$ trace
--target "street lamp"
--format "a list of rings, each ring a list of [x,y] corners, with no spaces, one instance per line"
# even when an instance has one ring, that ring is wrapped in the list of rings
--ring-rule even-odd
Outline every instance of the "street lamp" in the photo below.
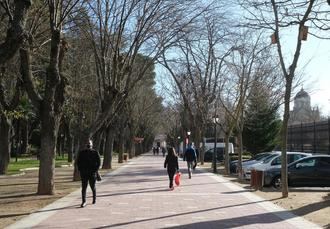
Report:
[[[217,157],[217,150],[216,146],[217,142],[217,135],[216,126],[219,120],[220,119],[216,116],[215,115],[212,119],[214,124],[214,146],[213,159],[212,157],[213,161],[213,172],[216,173],[217,173],[217,163],[216,165]]]
[[[180,154],[180,141],[181,137],[179,135],[177,138],[177,152],[179,156]]]

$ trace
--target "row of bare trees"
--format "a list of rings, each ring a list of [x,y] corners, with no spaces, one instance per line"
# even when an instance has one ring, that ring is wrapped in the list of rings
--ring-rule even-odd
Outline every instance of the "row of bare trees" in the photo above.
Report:
[[[143,136],[146,141],[152,142],[159,115],[162,109],[161,100],[155,93],[155,62],[166,50],[174,44],[183,32],[198,16],[201,9],[197,6],[191,8],[191,2],[160,0],[153,1],[141,0],[103,0],[91,1],[69,0],[51,0],[38,2],[1,0],[1,44],[0,48],[1,58],[1,115],[1,154],[1,173],[5,172],[9,162],[12,115],[24,97],[29,99],[31,105],[30,109],[35,115],[40,125],[40,161],[38,194],[53,194],[55,190],[54,181],[55,154],[59,138],[59,130],[61,130],[74,147],[70,147],[69,151],[77,151],[88,138],[94,138],[98,146],[104,140],[104,161],[103,168],[111,168],[112,151],[115,138],[119,146],[119,161],[121,161],[124,147],[129,148],[130,156],[134,157],[134,146],[132,142],[135,136]],[[76,172],[73,178],[79,178]]]
[[[232,18],[219,17],[219,10],[226,10],[219,7],[215,12],[209,11],[202,14],[201,20],[195,25],[199,30],[187,31],[184,36],[170,52],[177,52],[173,59],[169,59],[170,54],[163,55],[161,62],[173,80],[176,93],[180,95],[182,115],[176,115],[185,130],[191,130],[194,143],[199,150],[201,163],[203,163],[203,151],[200,147],[206,130],[215,115],[219,117],[219,124],[224,134],[227,146],[234,131],[238,136],[242,135],[244,123],[244,113],[249,95],[252,91],[262,87],[267,87],[272,92],[268,95],[279,102],[282,94],[281,90],[282,86],[278,63],[274,62],[274,54],[269,44],[265,42],[263,32],[257,32],[242,28],[240,32],[232,29]],[[225,171],[229,174],[229,158],[227,149],[225,160]],[[241,148],[239,160],[241,162]]]
[[[243,143],[241,139],[247,101],[252,91],[258,88],[269,88],[269,96],[277,103],[284,94],[283,132],[282,136],[283,164],[286,164],[286,132],[292,86],[294,82],[303,39],[305,39],[306,23],[312,23],[314,29],[327,30],[326,1],[277,1],[263,2],[244,0],[237,3],[212,1],[134,0],[99,0],[93,1],[71,0],[53,0],[33,2],[26,0],[5,0],[0,3],[1,24],[0,33],[0,57],[1,77],[0,98],[1,102],[0,171],[5,172],[8,165],[12,138],[13,120],[25,120],[26,132],[40,123],[40,162],[38,194],[54,194],[54,160],[59,138],[59,130],[64,132],[71,146],[71,155],[89,138],[93,137],[98,145],[105,140],[103,168],[111,168],[113,143],[116,138],[120,149],[119,162],[125,145],[130,149],[130,157],[134,156],[134,144],[125,144],[137,135],[152,138],[152,131],[144,132],[160,122],[157,116],[161,110],[161,101],[153,89],[155,82],[154,68],[156,62],[165,69],[164,77],[170,76],[174,83],[172,89],[167,90],[167,95],[172,96],[180,122],[174,123],[192,131],[195,144],[198,148],[212,116],[220,116],[219,126],[223,129],[227,146],[231,135],[237,134],[240,144],[239,156],[240,166]],[[289,27],[297,30],[297,40],[292,61],[283,52],[281,32]],[[283,196],[287,196],[286,166],[282,166]],[[229,158],[227,150],[225,168],[229,174]],[[273,34],[273,45],[269,45],[269,34]],[[19,112],[23,106],[25,112]]]
[[[244,126],[244,117],[251,92],[256,91],[265,92],[259,96],[268,96],[274,108],[284,103],[283,121],[281,138],[282,152],[282,194],[284,198],[288,196],[286,147],[287,137],[287,127],[292,89],[301,77],[296,73],[299,68],[298,62],[302,49],[303,43],[307,38],[308,34],[320,38],[325,38],[328,25],[329,6],[326,1],[282,1],[278,2],[274,0],[264,2],[247,0],[242,0],[236,5],[231,2],[216,8],[215,12],[208,11],[198,22],[199,26],[195,25],[200,30],[187,31],[184,38],[171,52],[176,52],[176,56],[170,60],[171,53],[164,55],[162,63],[175,83],[173,91],[181,98],[175,106],[181,106],[184,116],[183,118],[178,111],[176,117],[186,130],[191,129],[196,147],[200,147],[201,138],[208,124],[214,115],[220,118],[219,124],[223,132],[227,145],[231,135],[236,134],[239,145],[239,168],[241,168],[241,156],[243,149],[242,134]],[[229,173],[228,147],[226,147],[225,166],[226,173]],[[295,44],[286,41],[290,38],[284,37],[289,33],[295,37]],[[293,50],[293,55],[287,55],[285,50]],[[238,10],[242,14],[237,14]],[[201,158],[203,164],[203,156]]]

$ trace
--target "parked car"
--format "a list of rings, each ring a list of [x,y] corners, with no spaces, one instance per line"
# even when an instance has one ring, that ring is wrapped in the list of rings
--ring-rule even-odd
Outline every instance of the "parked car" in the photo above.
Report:
[[[245,178],[248,179],[252,178],[251,177],[251,170],[256,169],[254,170],[264,171],[268,169],[277,167],[280,168],[281,166],[281,152],[275,152],[274,155],[272,155],[266,158],[260,162],[247,167],[243,170]],[[301,158],[306,157],[311,155],[310,153],[294,152],[287,152],[287,160],[288,164],[289,164]]]
[[[264,153],[259,153],[255,155],[248,160],[246,160],[242,161],[242,166],[246,166],[250,164],[256,163],[256,162],[261,160],[269,155],[270,155],[271,152],[262,152]],[[231,173],[235,173],[239,172],[237,170],[238,160],[235,160],[230,162],[230,171]]]
[[[330,187],[330,155],[313,155],[298,160],[288,165],[288,185],[291,186],[322,187]],[[276,188],[281,188],[281,168],[272,168],[264,171],[264,185],[267,186],[271,185]]]
[[[214,148],[212,148],[204,152],[204,162],[212,162],[213,160]],[[217,155],[217,162],[221,162],[224,161],[224,148],[222,147],[217,147],[216,151]]]
[[[256,160],[251,161],[247,161],[247,162],[242,164],[242,169],[243,175],[245,179],[250,179],[250,171],[252,167],[256,164],[258,164],[267,159],[275,157],[278,155],[280,155],[280,152],[274,151],[273,152],[269,152],[265,153],[263,157],[261,157]]]

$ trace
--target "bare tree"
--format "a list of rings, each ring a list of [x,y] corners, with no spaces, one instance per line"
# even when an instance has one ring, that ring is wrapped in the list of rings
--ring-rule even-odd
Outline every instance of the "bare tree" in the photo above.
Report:
[[[142,80],[148,68],[153,65],[156,59],[175,41],[176,35],[193,20],[194,10],[187,2],[158,0],[152,2],[145,0],[136,1],[132,0],[99,0],[101,1],[90,2],[81,10],[79,15],[74,18],[75,23],[78,25],[82,35],[86,37],[90,42],[93,49],[94,62],[96,70],[96,80],[98,83],[98,92],[99,106],[97,117],[84,131],[84,139],[93,136],[99,129],[112,125],[112,121],[116,118],[116,114],[124,104],[131,90],[135,87],[138,82]],[[137,62],[137,58],[139,54],[147,56],[147,60]],[[139,68],[132,67],[139,62]],[[115,131],[113,127],[108,131]]]
[[[49,61],[45,73],[44,89],[42,94],[37,91],[33,83],[33,75],[31,69],[31,61],[30,52],[31,46],[28,46],[20,50],[21,63],[22,73],[26,90],[35,108],[40,112],[41,126],[41,145],[38,190],[38,194],[54,194],[55,189],[54,182],[55,170],[54,172],[55,162],[55,152],[57,135],[64,102],[64,92],[66,84],[66,80],[63,74],[61,74],[63,63],[64,55],[68,47],[67,43],[63,37],[63,24],[68,15],[74,8],[79,0],[69,1],[55,0],[57,1],[48,1],[49,28],[50,34]]]
[[[246,102],[249,96],[251,89],[259,84],[268,85],[277,94],[281,84],[274,86],[279,81],[279,77],[276,74],[279,65],[271,61],[274,54],[270,51],[270,45],[265,44],[264,40],[263,33],[255,33],[250,30],[246,30],[236,39],[232,46],[232,51],[230,56],[226,60],[227,73],[219,88],[219,100],[221,104],[219,108],[222,119],[221,126],[225,134],[226,147],[225,150],[225,170],[228,175],[229,173],[229,158],[228,147],[229,139],[235,129],[238,134],[239,144],[239,160],[238,167],[240,175],[241,173],[241,162],[243,142],[242,141],[242,133],[244,124],[243,120],[244,111],[246,108]]]
[[[162,63],[174,80],[183,101],[184,110],[186,110],[189,117],[190,128],[193,129],[192,133],[194,140],[195,146],[199,149],[205,129],[207,123],[210,117],[210,104],[212,104],[215,98],[218,83],[221,77],[224,58],[230,54],[230,48],[226,49],[226,39],[230,34],[224,20],[219,21],[219,15],[206,10],[199,19],[199,22],[190,27],[190,30],[187,30],[176,46],[172,51],[176,53],[173,58],[169,57],[171,52],[168,53],[168,56],[163,55]],[[199,150],[201,162],[203,164],[204,160],[203,151]]]
[[[0,65],[5,63],[14,57],[14,56],[22,45],[27,39],[28,35],[25,30],[25,25],[27,18],[28,11],[31,5],[31,1],[27,0],[15,1],[5,0],[0,2],[0,13],[6,14],[8,23],[6,35],[4,42],[0,43]]]
[[[9,72],[5,70],[4,66],[0,75],[0,174],[6,174],[8,167],[10,159],[10,130],[12,127],[12,119],[20,115],[19,112],[15,112],[21,95],[22,81],[17,77],[16,82],[12,80],[12,75],[4,76]],[[10,77],[10,80],[7,78]]]
[[[281,169],[282,185],[282,197],[288,197],[287,164],[287,148],[287,130],[289,115],[289,108],[291,97],[292,85],[296,75],[296,71],[302,47],[302,41],[307,40],[308,34],[321,38],[322,36],[317,35],[317,31],[329,29],[328,16],[330,12],[326,2],[313,0],[309,1],[293,1],[289,0],[278,2],[272,0],[269,2],[265,2],[261,3],[257,1],[241,1],[243,7],[250,13],[246,23],[243,25],[257,29],[264,28],[270,30],[272,33],[272,43],[275,44],[282,71],[283,77],[285,80],[285,94],[284,105],[283,124],[281,132],[282,140],[282,165]],[[284,55],[284,46],[287,45],[283,42],[283,37],[280,33],[285,33],[287,28],[294,29],[294,32],[296,39],[294,50],[294,55],[289,57]],[[308,23],[312,24],[313,28],[308,28]]]
[[[173,43],[177,32],[181,31],[193,19],[189,16],[192,11],[187,4],[175,1],[171,2],[162,0],[152,1],[134,1],[120,0],[112,1],[104,0],[91,3],[86,8],[84,17],[76,18],[76,22],[80,25],[80,29],[90,41],[94,50],[95,65],[97,72],[97,81],[99,85],[99,91],[100,109],[98,118],[91,125],[88,131],[91,136],[106,122],[113,116],[118,106],[122,105],[128,94],[143,77],[145,72],[164,51],[169,46]],[[149,57],[149,60],[140,63],[138,71],[133,73],[133,66],[139,53]]]

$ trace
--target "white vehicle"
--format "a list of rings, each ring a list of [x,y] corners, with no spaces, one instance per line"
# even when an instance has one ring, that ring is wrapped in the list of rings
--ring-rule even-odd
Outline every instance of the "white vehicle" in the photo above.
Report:
[[[214,138],[204,138],[203,141],[204,139],[205,149],[204,147],[204,152],[210,149],[214,148]],[[234,148],[233,143],[229,143],[228,146],[228,150],[229,154],[233,154],[234,152]],[[225,149],[225,143],[223,142],[217,142],[216,145],[217,148],[221,148]],[[201,142],[200,147],[204,146],[203,145]],[[220,141],[219,139],[216,140]]]
[[[204,138],[205,144],[205,149],[204,147],[203,152],[205,152],[211,149],[214,149],[214,141],[212,142],[209,141],[211,140],[206,140],[206,138]],[[225,143],[223,142],[217,142],[216,146],[219,151],[219,148],[222,148],[224,153],[225,147]],[[183,142],[180,142],[180,146],[177,153],[182,156],[184,152],[183,151]],[[229,151],[228,149],[229,154],[233,154],[234,152],[234,148],[233,143],[229,143]],[[203,143],[200,143],[200,149],[202,149],[203,145]],[[193,145],[195,144],[193,143],[192,143]]]
[[[246,180],[247,179],[251,179],[251,170],[255,170],[264,171],[273,168],[280,168],[281,166],[281,153],[282,152],[278,151],[273,153],[260,162],[243,167],[243,174]],[[312,155],[310,153],[294,152],[287,152],[287,163],[289,164],[295,161],[304,157]]]

